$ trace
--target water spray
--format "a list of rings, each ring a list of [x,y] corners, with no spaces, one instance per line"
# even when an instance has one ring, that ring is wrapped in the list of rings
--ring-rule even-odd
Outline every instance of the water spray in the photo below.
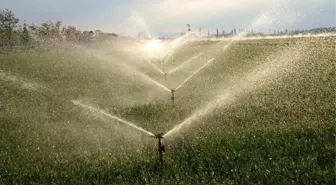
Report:
[[[85,108],[90,110],[101,114],[105,116],[118,121],[136,129],[145,133],[152,137],[156,138],[158,141],[158,142],[159,162],[161,167],[163,167],[163,154],[165,151],[165,147],[162,140],[163,140],[163,133],[155,134],[143,129],[140,127],[130,122],[128,122],[118,117],[110,115],[102,110],[100,110],[90,106],[91,105],[87,105],[75,100],[71,101],[76,105],[81,106],[79,107]]]
[[[188,81],[194,76],[201,70],[204,68],[210,63],[216,59],[214,58],[213,58],[209,60],[202,66],[197,70],[190,76],[186,79],[178,86],[174,89],[170,89],[171,95],[171,99],[173,106],[175,102],[175,92],[178,90]],[[164,75],[166,79],[166,75],[170,72],[164,74]]]
[[[175,90],[177,91],[179,89],[188,81],[200,71],[204,68],[210,63],[215,60],[215,58],[211,58],[213,59],[208,60],[205,64],[198,69],[190,76],[178,86]]]
[[[204,55],[204,53],[202,52],[192,57],[181,64],[168,72],[169,74],[175,72],[180,69],[187,64],[191,62],[197,58],[202,55]]]
[[[148,64],[149,62],[158,73],[159,71],[159,73],[164,75],[165,73],[165,72],[161,70],[161,69],[151,62],[149,60]]]
[[[133,128],[146,134],[150,136],[154,136],[154,134],[138,126],[133,123],[126,121],[116,116],[114,116],[104,111],[85,104],[75,100],[72,100],[72,103],[78,106],[100,114],[111,119],[116,120],[121,123],[123,123]]]
[[[193,122],[205,116],[220,106],[230,106],[235,102],[241,97],[256,90],[266,86],[270,84],[279,77],[300,69],[299,62],[301,58],[307,50],[308,46],[303,46],[298,44],[296,47],[288,48],[276,53],[268,58],[266,63],[260,65],[253,69],[242,78],[237,81],[234,85],[230,87],[225,89],[224,92],[220,91],[221,92],[215,99],[211,101],[203,107],[194,112],[194,113],[179,124],[175,126],[165,134],[162,136],[166,138],[181,130],[181,128],[191,124]]]
[[[163,133],[159,133],[161,134],[157,134],[154,136],[152,136],[158,140],[158,146],[159,162],[160,166],[163,167],[163,153],[165,153],[165,148],[164,144],[162,140],[163,140]]]

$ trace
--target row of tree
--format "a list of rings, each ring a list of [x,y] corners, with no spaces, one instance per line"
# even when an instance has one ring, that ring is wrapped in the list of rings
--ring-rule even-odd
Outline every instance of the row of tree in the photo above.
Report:
[[[60,21],[54,22],[49,21],[38,25],[33,24],[29,25],[25,23],[23,25],[19,25],[19,20],[12,11],[6,9],[4,10],[0,10],[0,46],[27,45],[39,45],[48,43],[60,43],[65,42],[84,43],[88,42],[108,40],[108,39],[117,37],[119,35],[112,33],[104,33],[100,30],[90,31],[82,31],[73,26],[62,26],[62,23]],[[336,32],[336,27],[328,27],[326,28],[316,28],[309,30],[280,30],[270,34],[266,34],[258,32],[254,32],[253,30],[239,29],[233,29],[229,32],[222,31],[221,34],[217,28],[216,34],[210,34],[209,30],[206,36],[211,37],[230,37],[239,33],[244,33],[248,36],[285,35],[305,34],[310,33],[315,34],[319,33]],[[191,31],[189,23],[188,25],[188,32]],[[201,28],[198,33],[202,35]]]
[[[316,34],[331,33],[335,33],[336,31],[336,27],[318,27],[320,28],[306,29],[302,29],[290,30],[286,29],[282,30],[276,30],[272,32],[274,33],[269,33],[255,32],[252,28],[251,30],[243,29],[233,29],[228,33],[227,33],[224,31],[221,32],[220,34],[218,28],[216,31],[216,35],[213,36],[220,37],[227,37],[238,34],[239,33],[245,33],[246,36],[277,36],[288,35],[307,34]]]
[[[272,33],[268,33],[256,32],[252,29],[251,30],[243,29],[237,29],[235,28],[230,31],[231,32],[226,32],[223,30],[221,34],[217,28],[216,33],[217,34],[210,35],[209,31],[208,33],[208,37],[214,36],[215,37],[229,37],[235,35],[239,33],[244,33],[246,37],[247,36],[275,36],[288,35],[307,34],[316,34],[331,33],[335,33],[336,31],[336,27],[319,27],[321,28],[308,29],[304,29],[290,30],[286,29],[282,30],[276,30]]]
[[[62,26],[62,23],[60,21],[54,22],[49,21],[45,22],[40,25],[33,24],[29,25],[25,23],[23,25],[19,25],[19,20],[12,11],[6,9],[4,10],[0,10],[0,46],[26,45],[37,45],[49,43],[73,42],[77,43],[78,42],[82,43],[89,42],[106,40],[112,37],[116,37],[119,35],[112,33],[104,33],[100,30],[90,31],[82,31],[73,26]]]

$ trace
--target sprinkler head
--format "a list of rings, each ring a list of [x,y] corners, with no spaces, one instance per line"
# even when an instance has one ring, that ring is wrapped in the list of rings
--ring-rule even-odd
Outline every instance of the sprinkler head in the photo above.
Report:
[[[150,137],[152,137],[158,139],[164,139],[163,135],[165,134],[163,133],[158,133],[160,134],[156,134]]]
[[[171,92],[172,94],[175,93],[176,90],[175,89],[171,89]]]
[[[161,133],[158,133],[160,134],[155,134],[155,136],[154,137],[158,139],[163,139],[163,135],[165,134]]]
[[[165,153],[165,147],[162,141],[161,141],[163,138],[163,133],[159,133],[161,134],[156,134],[155,137],[157,138],[158,142],[158,146],[159,162],[161,167],[163,167],[164,160],[163,159],[163,153]]]

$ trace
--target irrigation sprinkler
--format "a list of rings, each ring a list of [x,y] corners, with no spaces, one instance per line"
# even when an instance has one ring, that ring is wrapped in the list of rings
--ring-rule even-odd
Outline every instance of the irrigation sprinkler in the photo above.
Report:
[[[163,167],[163,154],[165,151],[165,147],[162,140],[163,140],[163,133],[155,134],[141,128],[130,122],[128,122],[116,116],[113,116],[109,114],[102,110],[97,109],[88,105],[86,105],[78,101],[74,100],[72,102],[76,105],[81,106],[79,107],[85,108],[90,110],[101,114],[105,116],[118,121],[136,129],[145,133],[152,137],[156,138],[158,141],[158,142],[159,162],[161,167]]]
[[[171,95],[171,100],[174,106],[175,98],[175,92],[178,90],[188,81],[194,76],[201,70],[204,68],[210,63],[215,60],[215,58],[211,58],[213,59],[208,60],[204,65],[197,70],[190,76],[186,79],[178,86],[174,89],[170,89]],[[167,73],[164,74],[165,78],[166,78]]]
[[[159,133],[161,134],[157,134],[154,136],[152,136],[158,140],[158,146],[159,160],[160,166],[163,167],[163,154],[165,151],[165,147],[162,140],[163,138],[163,133]]]
[[[174,104],[175,96],[175,92],[176,90],[175,89],[171,89],[171,99],[173,104]]]

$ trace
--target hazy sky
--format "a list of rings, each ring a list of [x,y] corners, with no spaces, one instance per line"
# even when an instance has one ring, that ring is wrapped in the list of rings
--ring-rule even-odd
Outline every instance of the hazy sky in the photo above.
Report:
[[[154,36],[165,35],[172,33],[179,33],[185,31],[187,27],[186,24],[190,24],[193,30],[197,30],[201,27],[204,34],[209,30],[214,33],[216,29],[229,31],[233,28],[251,28],[262,31],[272,31],[276,29],[284,29],[311,28],[323,26],[335,26],[335,0],[128,0],[52,0],[0,0],[0,9],[8,8],[14,12],[22,21],[27,19],[27,23],[39,23],[50,20],[53,21],[60,20],[67,25],[73,25],[82,29],[99,29],[108,32],[113,32],[124,35],[136,36],[138,32],[148,32]]]

